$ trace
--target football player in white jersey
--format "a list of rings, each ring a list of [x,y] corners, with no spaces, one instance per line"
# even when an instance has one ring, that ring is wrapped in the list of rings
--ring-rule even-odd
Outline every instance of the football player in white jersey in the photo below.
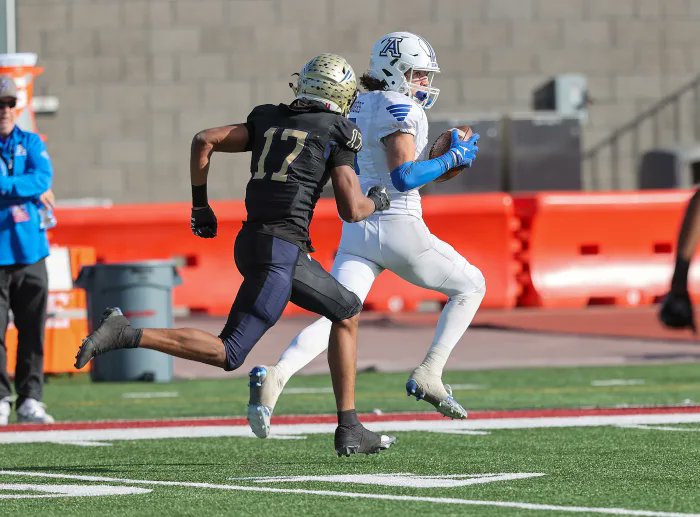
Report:
[[[372,48],[369,70],[360,80],[367,92],[359,94],[348,116],[360,127],[364,145],[357,157],[356,170],[364,190],[376,184],[385,186],[390,193],[391,207],[358,223],[344,223],[339,249],[331,272],[337,280],[364,301],[374,281],[385,268],[415,285],[441,292],[449,298],[439,318],[433,341],[423,361],[411,374],[406,385],[408,394],[429,402],[443,415],[453,418],[466,418],[468,412],[452,397],[450,388],[442,383],[442,372],[450,353],[470,324],[485,294],[484,276],[451,246],[432,235],[423,221],[419,188],[456,166],[469,165],[476,158],[478,134],[463,142],[453,129],[451,148],[444,155],[428,160],[423,159],[427,148],[428,125],[425,110],[433,106],[440,90],[432,86],[433,76],[439,72],[434,50],[424,38],[408,32],[395,32],[383,36]],[[280,393],[289,378],[327,348],[331,326],[329,319],[322,318],[299,332],[274,367],[257,366],[250,373],[250,398],[248,408],[248,421],[254,433],[262,439],[269,434],[271,416]]]

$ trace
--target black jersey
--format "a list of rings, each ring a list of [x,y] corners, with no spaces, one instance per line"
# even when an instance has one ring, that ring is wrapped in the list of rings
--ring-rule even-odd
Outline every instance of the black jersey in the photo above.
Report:
[[[348,165],[354,168],[355,154],[360,150],[362,143],[360,132],[356,125],[343,116],[329,111],[321,103],[297,100],[290,105],[261,105],[253,109],[246,122],[249,133],[248,149],[252,151],[251,162],[251,178],[247,185],[245,202],[248,216],[244,224],[254,226],[259,232],[273,235],[296,244],[305,251],[313,251],[309,237],[309,226],[315,206],[332,168],[341,165]]]

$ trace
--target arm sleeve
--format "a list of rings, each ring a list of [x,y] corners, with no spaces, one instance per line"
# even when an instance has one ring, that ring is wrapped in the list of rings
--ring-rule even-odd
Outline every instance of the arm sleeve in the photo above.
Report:
[[[0,178],[0,193],[3,197],[14,198],[33,198],[38,196],[51,188],[53,172],[52,164],[45,146],[38,135],[32,133],[27,140],[27,150],[26,168],[25,172],[16,176],[8,176]]]
[[[438,157],[428,160],[418,162],[414,161],[407,162],[397,167],[390,172],[392,183],[397,190],[403,192],[417,188],[441,176],[451,168],[452,158],[449,152]]]

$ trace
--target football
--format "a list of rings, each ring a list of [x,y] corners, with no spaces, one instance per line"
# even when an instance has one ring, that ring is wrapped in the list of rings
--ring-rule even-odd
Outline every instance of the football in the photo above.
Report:
[[[429,151],[429,158],[431,159],[444,154],[449,150],[451,141],[451,130],[453,129],[457,129],[462,140],[468,140],[473,134],[472,129],[468,126],[459,126],[444,132],[436,139]],[[456,167],[449,170],[439,177],[434,180],[435,183],[440,183],[453,178],[463,171],[467,167],[466,166]]]

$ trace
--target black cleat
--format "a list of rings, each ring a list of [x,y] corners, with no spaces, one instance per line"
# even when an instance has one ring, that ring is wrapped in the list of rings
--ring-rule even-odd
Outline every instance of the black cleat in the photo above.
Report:
[[[689,328],[696,334],[696,329],[694,317],[693,305],[688,292],[675,292],[671,291],[663,298],[659,312],[659,320],[667,327],[677,329]]]
[[[75,366],[78,370],[86,365],[90,360],[96,356],[112,350],[137,347],[140,338],[141,330],[132,328],[129,322],[123,315],[119,308],[107,308],[103,313],[101,321],[97,329],[84,339],[76,356]]]
[[[334,441],[336,453],[340,456],[349,456],[356,453],[367,454],[374,454],[387,449],[396,442],[396,438],[391,436],[384,435],[380,435],[370,431],[360,424],[352,426],[344,426],[340,425],[336,428]]]

